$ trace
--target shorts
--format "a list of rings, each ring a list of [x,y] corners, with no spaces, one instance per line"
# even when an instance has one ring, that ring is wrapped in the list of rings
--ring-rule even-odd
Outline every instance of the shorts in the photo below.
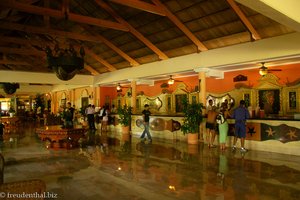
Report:
[[[235,126],[235,136],[239,138],[246,138],[246,125],[243,123],[236,123]]]
[[[212,123],[206,122],[206,128],[208,129],[215,130],[216,128],[215,123]]]

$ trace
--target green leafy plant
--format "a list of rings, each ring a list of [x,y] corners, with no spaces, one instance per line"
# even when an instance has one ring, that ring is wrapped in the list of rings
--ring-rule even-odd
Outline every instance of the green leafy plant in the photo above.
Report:
[[[12,107],[10,107],[8,112],[11,113],[15,113],[15,109]]]
[[[85,114],[86,107],[82,107],[79,109],[79,113],[83,116],[85,116],[86,112]]]
[[[41,112],[41,114],[44,112],[45,104],[44,96],[41,94],[37,94],[35,100],[35,108],[36,112],[37,110],[40,106]]]
[[[182,100],[183,112],[184,114],[183,123],[181,127],[183,134],[192,133],[198,133],[200,124],[201,123],[203,118],[202,114],[202,110],[204,107],[202,103],[198,103],[194,102],[193,103],[189,103],[187,98],[183,98]]]
[[[124,105],[123,107],[119,107],[117,111],[117,112],[119,116],[119,123],[123,125],[124,126],[129,126],[131,122],[132,107],[130,106]]]

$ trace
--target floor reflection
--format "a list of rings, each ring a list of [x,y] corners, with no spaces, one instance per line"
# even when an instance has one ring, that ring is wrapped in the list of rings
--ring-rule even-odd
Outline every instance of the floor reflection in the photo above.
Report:
[[[47,185],[47,191],[56,192],[60,199],[196,199],[300,199],[300,157],[269,153],[250,151],[245,154],[228,150],[221,152],[217,148],[209,149],[201,143],[197,145],[188,145],[182,142],[159,142],[154,139],[152,143],[144,142],[130,136],[104,133],[102,135],[96,131],[88,131],[85,138],[80,139],[80,148],[71,150],[48,150],[35,134],[33,127],[25,127],[12,133],[6,133],[4,140],[0,145],[6,162],[5,171],[5,182],[35,178],[43,179]]]

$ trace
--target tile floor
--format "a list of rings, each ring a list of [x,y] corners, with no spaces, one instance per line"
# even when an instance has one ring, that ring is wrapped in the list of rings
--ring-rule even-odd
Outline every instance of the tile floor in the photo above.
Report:
[[[100,136],[96,133],[87,133],[88,139],[82,143],[82,147],[70,150],[51,150],[45,148],[45,144],[35,135],[35,125],[26,125],[4,135],[4,141],[1,145],[1,151],[5,159],[4,182],[8,182],[38,178],[45,181],[48,192],[57,194],[57,199],[77,200],[81,199],[138,200],[150,199],[148,200],[180,199],[184,200],[205,199],[300,199],[300,157],[264,152],[252,151],[242,154],[238,151],[234,152],[228,149],[223,153],[217,148],[210,149],[202,143],[198,145],[188,145],[182,142],[168,141],[158,141],[154,138],[152,144],[147,142],[143,143],[137,138],[112,137],[111,135],[104,134]]]

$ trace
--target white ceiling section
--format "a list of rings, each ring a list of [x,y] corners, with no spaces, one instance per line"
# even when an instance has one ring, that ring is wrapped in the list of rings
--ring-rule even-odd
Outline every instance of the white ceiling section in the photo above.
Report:
[[[23,72],[3,71],[0,70],[0,82],[7,82],[28,83],[32,83],[49,84],[53,84],[74,85],[92,85],[94,79],[92,75],[77,75],[72,79],[68,81],[63,81],[57,78],[55,74],[53,73],[37,73]]]
[[[300,14],[299,16],[300,1],[298,0],[234,0],[237,2],[243,4],[243,5],[252,9],[270,18],[279,23],[291,28],[296,31],[300,32]]]

